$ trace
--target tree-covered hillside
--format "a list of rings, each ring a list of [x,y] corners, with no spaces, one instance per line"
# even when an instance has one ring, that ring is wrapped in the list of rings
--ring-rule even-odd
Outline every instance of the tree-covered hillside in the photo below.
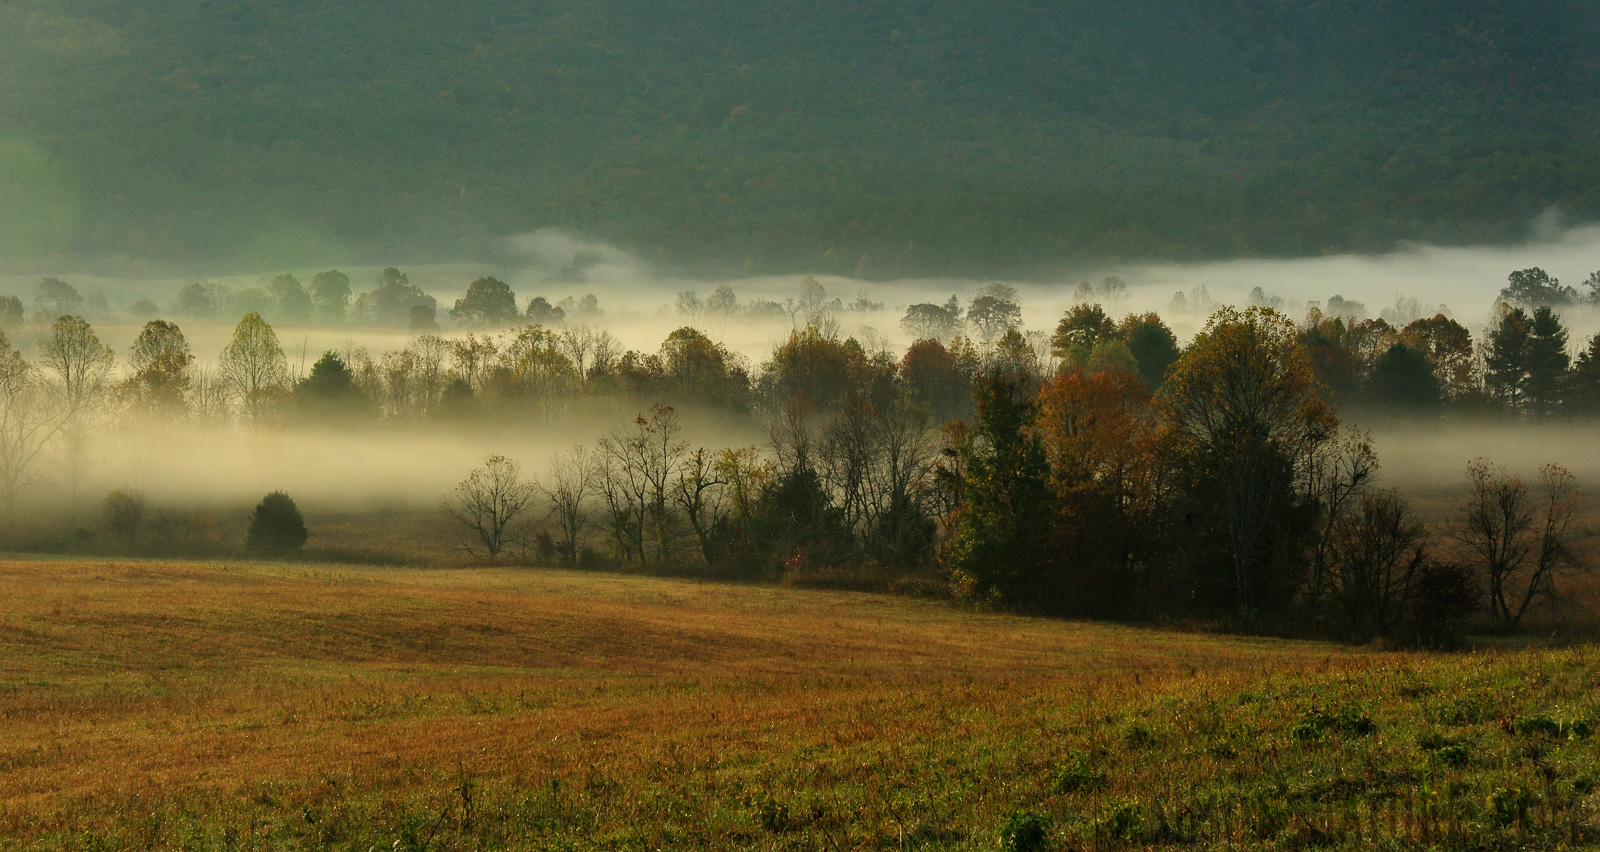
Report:
[[[1397,238],[1477,239],[1519,235],[1533,215],[1554,205],[1582,218],[1600,213],[1600,4],[1592,2],[1187,0],[872,0],[750,3],[731,0],[345,0],[0,0],[0,257],[23,261],[62,253],[230,261],[349,253],[397,261],[485,255],[499,236],[552,225],[599,235],[671,265],[769,271],[1021,273],[1061,259],[1142,256],[1182,257],[1378,248]]]

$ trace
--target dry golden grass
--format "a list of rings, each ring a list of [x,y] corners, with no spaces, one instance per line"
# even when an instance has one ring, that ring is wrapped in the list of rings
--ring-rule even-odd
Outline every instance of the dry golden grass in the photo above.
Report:
[[[266,564],[56,560],[0,563],[0,848],[548,848],[565,844],[608,848],[993,846],[997,823],[1017,808],[1093,814],[1117,797],[1166,796],[1248,770],[1233,757],[1178,747],[1202,709],[1256,691],[1318,683],[1352,696],[1413,681],[1431,666],[1465,663],[1350,651],[1319,644],[1204,636],[963,612],[940,604],[888,597],[519,569],[435,571]],[[1146,725],[1173,748],[1171,769],[1149,760],[1116,773],[1104,791],[1055,790],[1049,778],[1062,758],[1120,743],[1130,724]],[[1270,732],[1276,710],[1266,707],[1251,724]]]

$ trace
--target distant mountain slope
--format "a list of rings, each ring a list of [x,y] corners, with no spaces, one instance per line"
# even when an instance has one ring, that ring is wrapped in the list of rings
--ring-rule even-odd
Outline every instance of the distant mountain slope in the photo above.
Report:
[[[15,258],[62,252],[221,260],[347,249],[365,257],[415,260],[485,254],[499,236],[543,226],[577,227],[673,264],[725,269],[858,271],[863,274],[1023,272],[1060,259],[1140,255],[1174,257],[1377,248],[1397,238],[1480,239],[1512,234],[1552,204],[1584,218],[1600,212],[1600,2],[1187,0],[851,0],[547,0],[0,0],[0,254]]]

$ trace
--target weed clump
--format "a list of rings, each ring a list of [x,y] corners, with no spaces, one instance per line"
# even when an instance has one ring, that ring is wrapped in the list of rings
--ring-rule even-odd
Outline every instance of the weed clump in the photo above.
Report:
[[[1330,733],[1350,736],[1363,737],[1376,733],[1377,725],[1370,717],[1349,708],[1331,710],[1318,706],[1305,711],[1290,731],[1292,738],[1303,742],[1317,740]]]
[[[1053,784],[1058,791],[1064,793],[1089,792],[1101,790],[1107,785],[1107,774],[1102,770],[1090,764],[1087,758],[1080,755],[1068,759],[1058,764],[1051,773]]]

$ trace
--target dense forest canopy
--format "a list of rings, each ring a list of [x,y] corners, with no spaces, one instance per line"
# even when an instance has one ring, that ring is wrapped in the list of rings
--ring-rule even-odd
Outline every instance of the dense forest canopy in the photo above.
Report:
[[[8,0],[0,5],[0,258],[25,263],[48,257],[120,255],[235,265],[342,255],[400,261],[489,256],[502,236],[541,227],[568,227],[613,241],[669,266],[707,271],[827,271],[861,275],[1021,273],[1073,259],[1288,254],[1380,248],[1396,239],[1471,240],[1519,236],[1535,214],[1554,206],[1580,218],[1600,213],[1600,144],[1593,121],[1600,103],[1600,9],[1581,0],[1315,3],[1166,1],[761,3],[697,0],[311,2],[307,0]]]

